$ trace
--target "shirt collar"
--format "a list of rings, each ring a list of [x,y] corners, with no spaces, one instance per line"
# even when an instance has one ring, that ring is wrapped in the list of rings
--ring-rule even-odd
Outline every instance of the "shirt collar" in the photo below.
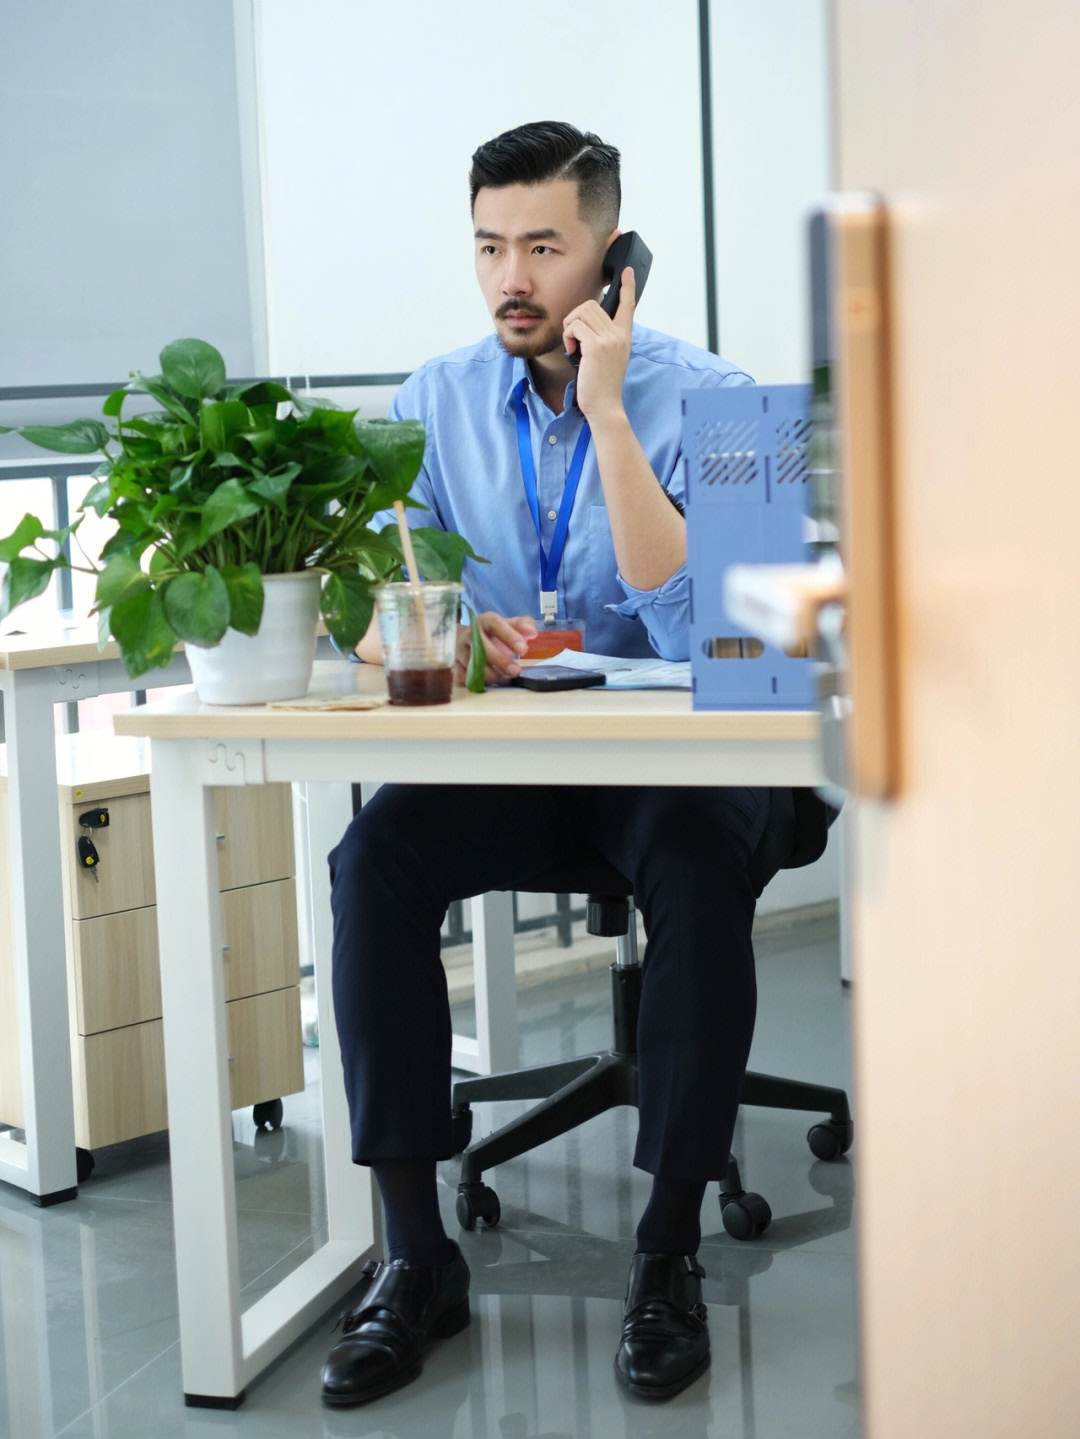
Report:
[[[523,357],[516,356],[512,358],[510,381],[506,391],[503,403],[503,413],[510,413],[514,412],[515,398],[520,386],[539,397],[526,361]],[[564,404],[564,414],[572,405],[572,392]],[[571,391],[575,381],[571,380],[568,387]]]
[[[519,356],[510,357],[512,361],[510,382],[505,395],[503,406],[505,412],[513,412],[515,396],[523,381],[528,388],[532,388],[531,376],[524,358]]]

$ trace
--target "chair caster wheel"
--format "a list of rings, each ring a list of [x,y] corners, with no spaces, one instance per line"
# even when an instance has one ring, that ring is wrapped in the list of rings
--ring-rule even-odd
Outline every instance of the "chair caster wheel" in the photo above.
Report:
[[[498,1225],[501,1215],[501,1207],[496,1193],[490,1186],[480,1183],[459,1185],[456,1203],[456,1214],[459,1224],[464,1230],[471,1231],[475,1228],[478,1219],[488,1228],[494,1228]]]
[[[459,1111],[452,1111],[453,1155],[460,1155],[467,1149],[472,1136],[473,1118],[471,1108],[467,1107]]]
[[[86,1148],[76,1147],[76,1163],[77,1183],[81,1184],[88,1180],[95,1167],[95,1160],[92,1152]]]
[[[807,1141],[812,1152],[816,1158],[827,1161],[836,1159],[849,1150],[853,1141],[853,1122],[830,1119],[811,1126],[807,1136]]]
[[[736,1196],[721,1195],[721,1217],[726,1232],[735,1239],[745,1241],[760,1235],[769,1226],[772,1217],[770,1207],[761,1195],[751,1192],[744,1192]]]
[[[283,1120],[283,1104],[280,1098],[255,1104],[252,1111],[253,1121],[257,1129],[265,1129],[272,1132],[280,1128]]]

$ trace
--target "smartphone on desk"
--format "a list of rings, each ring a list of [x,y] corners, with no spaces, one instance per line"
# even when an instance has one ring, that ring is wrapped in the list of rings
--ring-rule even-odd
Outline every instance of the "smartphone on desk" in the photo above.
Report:
[[[601,671],[581,670],[567,666],[536,664],[525,668],[517,675],[510,679],[509,684],[540,691],[552,691],[591,687],[604,684],[606,679]]]

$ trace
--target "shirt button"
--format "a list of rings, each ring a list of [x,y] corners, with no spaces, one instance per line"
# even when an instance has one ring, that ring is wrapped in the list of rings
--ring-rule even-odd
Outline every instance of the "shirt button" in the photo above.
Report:
[[[554,510],[549,510],[547,513],[547,518],[553,521],[557,519],[557,512]]]
[[[548,436],[548,443],[551,445],[555,445],[557,442],[557,435],[552,434]]]

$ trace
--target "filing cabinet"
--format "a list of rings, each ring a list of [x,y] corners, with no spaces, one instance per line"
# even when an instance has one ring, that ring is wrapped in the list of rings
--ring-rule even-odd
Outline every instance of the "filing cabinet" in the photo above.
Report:
[[[58,739],[60,822],[76,1142],[85,1151],[167,1128],[151,821],[149,758],[145,743],[104,734],[86,734]],[[295,876],[290,785],[214,789],[230,1075],[233,1108],[255,1105],[256,1122],[280,1119],[279,1098],[303,1088]],[[5,940],[0,955],[0,1121],[19,1128],[23,1121],[10,940],[10,910],[4,895],[9,881],[6,773],[0,780],[0,894]],[[89,1169],[89,1156],[80,1156],[81,1173]]]

